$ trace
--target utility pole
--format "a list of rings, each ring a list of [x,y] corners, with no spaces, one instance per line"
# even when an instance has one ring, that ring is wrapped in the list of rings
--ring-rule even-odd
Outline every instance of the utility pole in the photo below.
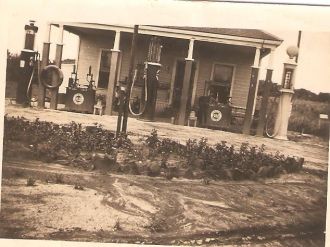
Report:
[[[299,30],[298,35],[297,46],[299,50],[300,47],[301,39],[302,33],[302,32],[303,31]],[[299,54],[298,54],[295,59],[295,62],[298,63],[298,58]]]
[[[138,25],[135,25],[134,27],[134,31],[131,46],[131,51],[129,68],[128,83],[126,90],[126,98],[125,100],[123,120],[122,127],[122,133],[126,133],[127,129],[127,125],[129,108],[130,93],[133,79],[133,71],[135,56],[135,52],[137,40],[138,32]]]

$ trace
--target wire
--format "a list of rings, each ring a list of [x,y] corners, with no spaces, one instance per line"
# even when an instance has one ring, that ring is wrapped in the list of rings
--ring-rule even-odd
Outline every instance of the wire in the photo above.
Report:
[[[147,72],[145,72],[144,79],[144,87],[145,93],[144,102],[142,110],[138,113],[133,112],[131,105],[131,102],[132,98],[129,99],[129,109],[130,113],[134,116],[141,116],[145,111],[148,97],[147,88]],[[132,84],[130,90],[130,97],[132,97],[132,94],[136,79],[137,75],[137,70],[135,70]],[[146,67],[147,69],[147,64]]]

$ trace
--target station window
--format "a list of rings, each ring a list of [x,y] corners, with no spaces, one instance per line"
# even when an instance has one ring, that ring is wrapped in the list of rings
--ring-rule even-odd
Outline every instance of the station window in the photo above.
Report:
[[[208,94],[217,99],[218,102],[223,103],[227,103],[230,97],[230,90],[233,77],[234,67],[230,65],[218,64],[214,64],[213,71],[210,84],[209,85],[209,90]]]
[[[98,88],[108,88],[110,70],[111,56],[111,51],[109,50],[102,50],[101,55],[100,61],[100,65],[98,81]]]

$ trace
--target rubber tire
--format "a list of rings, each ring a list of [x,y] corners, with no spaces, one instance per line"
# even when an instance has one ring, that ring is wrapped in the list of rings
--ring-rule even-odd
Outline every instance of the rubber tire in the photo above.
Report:
[[[63,73],[60,69],[60,68],[55,65],[48,65],[41,71],[40,76],[40,80],[45,87],[49,89],[55,89],[59,87],[62,84],[64,76],[63,77]],[[55,85],[51,85],[46,83],[47,75],[48,73],[52,73],[52,71],[56,73],[57,73],[58,80],[57,80]]]

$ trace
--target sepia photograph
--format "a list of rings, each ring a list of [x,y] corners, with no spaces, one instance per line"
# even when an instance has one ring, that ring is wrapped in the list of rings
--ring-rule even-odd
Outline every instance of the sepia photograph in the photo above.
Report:
[[[35,1],[29,3],[5,1],[3,9],[8,10],[2,20],[6,37],[3,44],[2,115],[2,142],[0,237],[5,246],[21,245],[20,240],[47,240],[42,246],[52,243],[56,246],[79,246],[78,242],[106,243],[110,246],[132,245],[193,246],[326,246],[326,225],[329,146],[330,83],[330,6],[282,5],[196,1],[81,1]],[[25,242],[33,247],[37,243]]]

